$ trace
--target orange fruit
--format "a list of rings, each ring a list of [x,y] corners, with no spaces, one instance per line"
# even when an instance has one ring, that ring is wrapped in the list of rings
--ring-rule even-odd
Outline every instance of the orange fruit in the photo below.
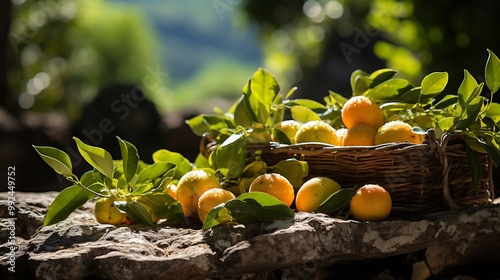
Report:
[[[342,146],[371,146],[375,145],[375,135],[377,134],[377,130],[376,130],[370,126],[364,125],[358,125],[348,129],[346,133],[344,134],[343,139]]]
[[[379,106],[368,98],[364,96],[356,96],[351,98],[346,102],[341,110],[341,117],[344,124],[347,128],[351,128],[358,125],[366,125],[370,126],[375,129],[377,129],[384,124],[384,116],[382,111]]]
[[[331,195],[341,189],[341,187],[338,183],[331,179],[326,177],[316,177],[310,179],[303,184],[299,189],[297,193],[295,204],[297,211],[302,212],[313,212],[317,210],[321,204],[323,202]]]
[[[421,144],[424,139],[424,135],[417,134],[412,131],[412,127],[408,124],[399,120],[388,122],[381,127],[379,129],[375,137],[375,145],[386,143],[399,142],[407,142]]]
[[[94,207],[94,214],[96,219],[99,223],[106,224],[111,224],[116,225],[124,223],[126,220],[126,214],[120,211],[116,206],[114,202],[117,201],[124,200],[119,198],[109,197],[105,197],[97,200],[97,201]]]
[[[203,224],[209,211],[219,204],[224,203],[232,199],[236,199],[233,193],[227,190],[216,188],[205,191],[200,197],[198,201],[198,217]]]
[[[177,185],[176,198],[180,203],[182,207],[185,217],[192,217],[198,214],[198,201],[200,196],[206,191],[210,189],[217,188],[222,188],[220,183],[216,176],[204,170],[193,170],[183,175],[179,181]]]
[[[249,192],[263,192],[268,194],[272,196],[286,204],[286,205],[291,206],[295,197],[295,193],[293,187],[287,178],[277,173],[268,173],[260,175],[254,179],[249,188]]]
[[[338,145],[340,144],[334,128],[325,122],[323,121],[317,120],[315,121],[310,121],[300,126],[298,130],[295,135],[294,141],[295,143],[310,142],[319,142],[334,145]]]
[[[360,188],[352,198],[350,202],[350,213],[356,220],[363,221],[381,221],[386,219],[390,214],[392,207],[392,202],[390,194],[381,186],[376,184],[366,184]]]

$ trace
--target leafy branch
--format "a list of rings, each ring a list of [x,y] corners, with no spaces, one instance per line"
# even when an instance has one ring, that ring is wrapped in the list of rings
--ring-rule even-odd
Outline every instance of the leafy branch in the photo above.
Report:
[[[70,158],[64,151],[51,147],[33,146],[42,159],[59,174],[72,183],[73,185],[61,191],[49,207],[45,218],[44,225],[50,225],[66,219],[72,212],[89,200],[96,197],[113,198],[119,198],[124,203],[116,203],[119,210],[126,213],[131,222],[149,225],[157,218],[165,218],[173,222],[181,220],[183,216],[181,207],[177,200],[165,193],[166,187],[172,182],[179,179],[182,175],[190,171],[192,167],[189,161],[180,154],[161,149],[153,154],[153,164],[146,164],[139,159],[137,148],[132,143],[117,137],[123,159],[115,161],[107,151],[99,147],[92,146],[84,143],[79,139],[74,137],[76,143],[81,156],[94,168],[82,175],[80,179],[72,173],[72,166]]]

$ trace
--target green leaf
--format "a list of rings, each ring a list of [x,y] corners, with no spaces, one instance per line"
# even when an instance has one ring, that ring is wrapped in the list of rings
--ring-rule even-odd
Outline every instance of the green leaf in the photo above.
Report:
[[[253,192],[249,193],[245,193],[225,203],[215,207],[208,213],[202,229],[207,229],[218,225],[222,223],[235,220],[240,223],[245,224],[260,222],[272,221],[285,218],[294,218],[294,211],[279,200],[266,193],[260,192]]]
[[[291,109],[291,114],[293,119],[299,122],[305,123],[309,121],[317,120],[321,120],[321,119],[315,112],[308,108],[304,106],[293,106]]]
[[[284,102],[285,105],[290,106],[295,106],[299,105],[304,106],[312,110],[324,110],[326,109],[325,105],[322,104],[316,101],[308,99],[295,99],[293,100],[289,100]]]
[[[381,104],[380,107],[384,112],[398,112],[406,110],[413,108],[414,105],[413,104],[397,102],[388,102]]]
[[[205,221],[202,227],[203,231],[219,225],[222,224],[233,221],[235,220],[231,217],[229,210],[225,207],[225,204],[221,204],[217,206],[216,206],[210,210],[207,214]]]
[[[485,69],[485,79],[486,83],[492,94],[496,92],[497,92],[500,87],[500,61],[499,59],[491,50],[487,49],[487,50],[489,54]]]
[[[308,175],[309,171],[308,163],[305,161],[300,161],[293,158],[278,162],[275,166],[271,167],[271,172],[280,174],[287,178],[288,180],[297,191],[304,182],[304,178]]]
[[[247,105],[247,98],[244,97],[246,96],[241,96],[241,97],[235,109],[234,116],[234,118],[235,124],[240,126],[247,127],[251,127],[253,123],[253,119],[255,119],[255,113],[254,115],[248,103]]]
[[[126,208],[126,213],[128,218],[134,222],[139,224],[151,226],[153,225],[153,219],[152,215],[141,203],[134,201],[127,201]]]
[[[329,91],[329,95],[324,98],[326,104],[331,106],[335,106],[339,108],[342,108],[345,103],[347,102],[348,98],[347,98],[342,95],[332,91]]]
[[[52,147],[44,146],[33,146],[34,148],[43,160],[57,173],[64,176],[73,176],[72,170],[72,166],[70,158],[64,151]]]
[[[246,137],[244,133],[235,133],[223,142],[215,151],[215,156],[214,160],[217,168],[225,177],[229,179],[236,178],[240,175],[244,168],[246,161]]]
[[[426,96],[428,95],[435,96],[442,92],[445,88],[448,82],[448,73],[446,72],[435,72],[430,74],[425,77],[424,78],[421,83],[421,91],[422,95]]]
[[[202,137],[205,133],[209,132],[214,139],[218,134],[221,129],[230,127],[234,127],[234,124],[228,119],[221,116],[213,115],[208,115],[202,114],[194,117],[186,121],[186,122],[195,135]]]
[[[287,94],[286,93],[285,100],[286,100],[290,98],[293,94],[294,93],[295,93],[298,88],[296,87],[292,87],[294,88],[291,88]]]
[[[467,106],[468,101],[476,88],[478,87],[478,83],[477,82],[471,74],[466,70],[464,70],[464,78],[458,90],[458,98],[460,106],[464,108]]]
[[[255,96],[259,102],[263,104],[266,108],[270,108],[270,107],[274,100],[280,89],[278,84],[276,80],[272,74],[268,71],[261,68],[259,68],[252,77],[252,81],[250,87],[253,96]]]
[[[169,195],[164,193],[147,193],[140,198],[147,203],[150,207],[153,214],[161,219],[166,219],[171,222],[177,222],[182,221],[183,217],[183,211],[181,206],[179,202],[175,199]]]
[[[226,207],[231,211],[231,215],[239,222],[243,222],[246,220],[250,222],[255,219],[259,221],[271,221],[286,218],[294,218],[294,211],[281,201],[266,193],[260,192],[250,192],[240,195],[237,199],[247,203],[250,207],[244,211],[237,211],[240,209],[233,209],[229,203],[226,203]]]
[[[466,147],[466,153],[467,163],[470,175],[472,180],[472,184],[474,188],[478,186],[480,177],[480,170],[481,164],[480,159],[477,153],[472,149],[467,146]]]
[[[86,203],[90,199],[94,198],[96,196],[94,194],[79,186],[73,185],[62,190],[56,197],[49,207],[48,207],[43,226],[47,226],[64,220],[73,212],[79,207]],[[97,183],[87,187],[96,192],[100,192],[104,185]]]
[[[364,93],[370,88],[371,81],[368,77],[362,76],[360,76],[355,80],[353,96],[354,95],[360,95]]]
[[[421,89],[420,87],[415,87],[401,95],[400,99],[399,97],[399,102],[402,102],[412,104],[412,105],[418,103],[421,98],[422,94]],[[426,100],[422,100],[422,102],[426,103]]]
[[[361,70],[358,69],[354,71],[353,72],[350,77],[350,81],[351,87],[353,93],[356,93],[356,89],[355,91],[356,86],[356,82],[360,76],[361,78],[362,76],[367,78],[369,75],[369,74]]]
[[[266,173],[267,169],[267,163],[261,160],[255,160],[245,166],[243,171],[241,175],[241,177],[252,178],[256,177],[265,173]]]
[[[492,102],[490,104],[486,113],[486,117],[487,117],[493,120],[493,122],[498,123],[500,122],[500,104]]]
[[[198,153],[198,154],[194,162],[194,166],[197,168],[210,168],[210,165],[207,158],[201,153]]]
[[[93,170],[92,170],[85,172],[80,178],[80,183],[85,186],[89,186],[93,184],[99,182],[97,181],[96,181],[94,177]]]
[[[154,183],[150,190],[142,194],[153,192],[162,191],[164,188],[166,186],[172,182],[175,174],[176,174],[176,167],[170,169],[159,179],[154,180]]]
[[[380,103],[391,101],[399,101],[400,96],[413,88],[409,81],[402,79],[392,79],[387,81],[380,84],[373,88],[368,90],[363,94],[371,99],[376,101]]]
[[[458,97],[457,95],[453,95],[450,94],[446,95],[439,101],[435,104],[434,103],[434,108],[437,109],[443,109],[458,102]]]
[[[264,124],[268,121],[268,117],[271,111],[271,108],[279,91],[279,86],[274,77],[267,71],[261,68],[259,68],[254,74],[247,84],[243,89],[244,97],[253,121],[257,123]]]
[[[128,183],[132,181],[137,172],[138,168],[139,157],[137,149],[134,145],[127,141],[123,140],[117,136],[122,156],[123,164],[123,168],[126,182]]]
[[[316,212],[320,213],[324,213],[328,214],[333,213],[343,208],[351,199],[356,193],[356,190],[348,188],[343,188],[329,196],[324,202],[322,202]]]
[[[381,83],[386,81],[392,78],[392,77],[398,72],[392,69],[384,68],[386,69],[382,69],[375,71],[371,74],[370,73],[369,79],[372,80],[372,81],[369,87],[372,88],[380,84]]]
[[[498,143],[495,142],[494,139],[491,141],[494,142],[490,145],[486,143],[482,142],[480,142],[481,144],[487,152],[491,159],[492,159],[496,166],[500,166],[500,151],[498,148]],[[497,144],[495,148],[495,143]]]
[[[76,137],[72,137],[76,142],[79,152],[88,163],[95,168],[104,175],[109,178],[113,178],[113,160],[110,154],[105,150],[101,148],[93,146],[88,145],[84,143]]]
[[[443,131],[448,131],[454,126],[455,122],[455,118],[453,117],[445,117],[447,118],[440,119],[438,122],[437,126]]]
[[[273,127],[272,133],[274,137],[275,141],[284,144],[291,144],[291,140],[293,139],[289,139],[287,135],[281,130],[275,127]]]
[[[167,171],[175,167],[175,164],[168,162],[156,162],[146,168],[139,173],[136,183],[137,184],[145,182],[149,182],[157,179],[162,177]]]
[[[261,206],[270,206],[281,205],[281,204],[285,205],[284,203],[272,196],[266,193],[262,192],[250,192],[248,193],[244,193],[237,197],[237,199],[244,201],[248,199],[251,199],[255,201]]]
[[[174,164],[176,167],[176,173],[174,177],[176,179],[180,179],[183,175],[192,170],[192,166],[190,161],[181,154],[176,152],[173,152],[165,149],[161,149],[155,152],[154,151],[152,158],[155,163],[160,162],[166,162]]]
[[[456,129],[462,130],[463,129],[469,128],[469,126],[473,124],[478,118],[480,113],[483,106],[484,97],[480,96],[476,96],[476,98],[469,103],[468,102],[466,109],[465,114],[466,115],[461,117],[457,124]]]

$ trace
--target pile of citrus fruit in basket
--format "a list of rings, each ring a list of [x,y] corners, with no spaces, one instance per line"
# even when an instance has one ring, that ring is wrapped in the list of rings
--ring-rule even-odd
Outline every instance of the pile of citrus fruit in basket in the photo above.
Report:
[[[420,85],[415,86],[390,69],[381,69],[369,74],[359,70],[352,73],[351,79],[352,95],[348,98],[330,91],[322,102],[306,99],[292,99],[295,88],[283,94],[276,80],[268,71],[259,68],[243,88],[243,94],[227,112],[216,107],[213,114],[202,114],[186,121],[196,135],[210,140],[210,145],[204,146],[193,163],[180,154],[163,149],[152,154],[152,164],[140,160],[136,147],[131,143],[118,137],[122,160],[114,160],[106,150],[86,144],[78,138],[74,138],[81,155],[93,168],[80,176],[73,174],[71,160],[65,152],[52,147],[40,146],[34,147],[44,161],[72,184],[58,195],[47,211],[44,225],[50,225],[65,219],[88,200],[96,198],[94,213],[99,223],[153,225],[161,223],[180,225],[202,223],[204,229],[227,223],[239,223],[246,224],[294,217],[296,212],[316,212],[342,218],[353,218],[360,221],[381,221],[390,216],[392,205],[391,196],[383,185],[371,184],[341,186],[333,178],[309,176],[309,164],[305,161],[290,158],[271,165],[260,159],[261,150],[253,151],[255,157],[249,157],[248,145],[267,145],[274,143],[285,145],[319,144],[331,147],[363,149],[367,147],[397,143],[408,145],[425,145],[425,137],[427,129],[433,129],[438,137],[447,133],[457,133],[463,136],[468,149],[488,154],[496,164],[500,164],[500,105],[491,101],[491,97],[500,87],[500,60],[490,51],[485,70],[485,82],[478,83],[466,70],[463,82],[455,95],[447,92],[448,73],[436,72],[424,77]],[[472,156],[468,161],[471,165],[478,164]]]

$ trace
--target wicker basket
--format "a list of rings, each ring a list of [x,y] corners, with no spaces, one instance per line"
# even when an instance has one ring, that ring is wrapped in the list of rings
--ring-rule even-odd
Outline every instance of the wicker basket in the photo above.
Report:
[[[481,164],[479,185],[473,186],[467,163],[465,144],[459,134],[446,134],[438,140],[433,131],[429,129],[424,144],[396,143],[366,147],[341,147],[318,143],[307,143],[292,145],[284,145],[276,143],[260,144],[250,144],[247,148],[249,162],[253,160],[258,156],[269,165],[273,165],[282,160],[293,158],[307,161],[309,166],[309,177],[322,176],[332,178],[344,187],[348,187],[368,183],[376,183],[386,188],[391,195],[393,203],[392,217],[411,217],[419,214],[452,209],[457,209],[489,204],[494,196],[494,191],[492,177],[492,159],[485,154],[478,154]]]

